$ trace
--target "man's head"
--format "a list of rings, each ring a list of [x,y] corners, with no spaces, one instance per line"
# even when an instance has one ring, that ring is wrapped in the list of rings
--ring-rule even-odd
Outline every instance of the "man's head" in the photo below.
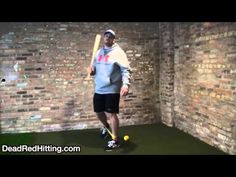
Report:
[[[109,29],[110,30],[106,30],[104,33],[104,45],[108,47],[110,47],[114,44],[115,38],[115,32],[113,30]]]

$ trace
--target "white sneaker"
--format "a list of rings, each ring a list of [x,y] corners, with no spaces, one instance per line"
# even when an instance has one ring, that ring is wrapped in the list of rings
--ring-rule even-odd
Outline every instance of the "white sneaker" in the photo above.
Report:
[[[108,141],[108,144],[106,148],[104,149],[107,151],[111,151],[120,147],[120,143],[119,145],[118,140],[110,140],[112,141]]]

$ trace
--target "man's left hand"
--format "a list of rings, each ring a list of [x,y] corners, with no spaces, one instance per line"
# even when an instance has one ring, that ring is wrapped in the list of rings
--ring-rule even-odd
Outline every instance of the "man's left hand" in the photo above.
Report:
[[[121,96],[126,96],[127,95],[129,90],[128,87],[129,86],[122,86],[120,93]]]

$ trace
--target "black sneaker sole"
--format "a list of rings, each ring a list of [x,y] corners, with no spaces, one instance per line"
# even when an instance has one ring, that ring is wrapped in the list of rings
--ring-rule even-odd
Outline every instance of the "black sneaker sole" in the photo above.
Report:
[[[105,147],[105,151],[109,152],[118,150],[119,148],[120,150],[120,146],[119,144],[116,148],[110,149],[106,149]]]

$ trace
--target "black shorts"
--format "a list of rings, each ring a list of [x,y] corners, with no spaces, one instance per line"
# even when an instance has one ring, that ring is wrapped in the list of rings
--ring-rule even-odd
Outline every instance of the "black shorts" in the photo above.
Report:
[[[99,94],[95,93],[93,98],[94,112],[105,112],[103,111],[110,113],[119,113],[119,108],[120,94]]]

